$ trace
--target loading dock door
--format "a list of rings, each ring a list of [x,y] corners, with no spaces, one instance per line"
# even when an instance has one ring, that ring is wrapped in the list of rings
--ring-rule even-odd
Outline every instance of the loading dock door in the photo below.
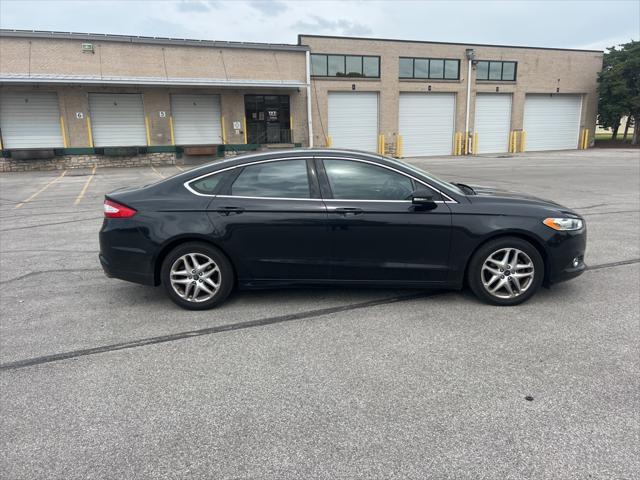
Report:
[[[0,96],[0,128],[2,135],[3,147],[8,149],[31,148],[59,148],[64,146],[60,121],[60,113],[57,95],[52,92],[2,92]]]
[[[447,93],[400,93],[399,104],[399,134],[403,137],[404,151],[404,156],[450,155],[452,151],[455,119],[455,95]]]
[[[524,128],[526,135],[525,150],[530,151],[577,149],[580,126],[582,100],[580,95],[554,94],[527,94],[525,99]]]
[[[174,129],[174,140],[177,145],[183,145],[222,144],[221,112],[219,95],[196,94],[172,94],[171,99],[171,105]]]
[[[478,135],[478,153],[497,153],[509,151],[509,140],[511,117],[511,94],[500,94],[478,93],[476,97],[475,108],[475,131]]]
[[[144,111],[141,94],[125,94],[98,93],[89,95],[89,104],[93,139],[95,147],[114,146],[143,146],[147,145]]]
[[[378,94],[374,92],[329,92],[328,101],[328,130],[333,142],[334,147],[354,149],[376,152],[378,143]]]

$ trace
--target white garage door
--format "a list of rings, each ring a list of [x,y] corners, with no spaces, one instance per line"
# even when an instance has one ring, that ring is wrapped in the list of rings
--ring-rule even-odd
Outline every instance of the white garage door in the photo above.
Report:
[[[378,126],[378,95],[374,92],[330,92],[328,99],[328,128],[329,134],[332,138],[334,147],[356,149],[377,152]]]
[[[580,95],[570,95],[528,94],[525,101],[524,126],[526,137],[525,149],[529,151],[577,149],[580,126],[581,106],[582,101]]]
[[[89,104],[94,145],[98,147],[105,146],[142,146],[147,145],[144,111],[141,94],[101,94],[89,94]]]
[[[512,96],[509,94],[496,94],[480,93],[476,95],[475,110],[475,131],[478,135],[477,145],[478,149],[478,153],[496,153],[509,151],[509,140],[511,117],[511,100]]]
[[[441,93],[401,93],[399,103],[399,132],[403,139],[404,148],[403,152],[404,156],[450,155],[452,151],[454,131],[455,109],[455,94]]]
[[[63,147],[58,99],[56,93],[48,92],[2,92],[0,96],[0,128],[4,148],[46,148]]]
[[[216,95],[209,95],[173,94],[171,98],[171,102],[174,130],[174,140],[177,145],[222,144],[220,97]]]

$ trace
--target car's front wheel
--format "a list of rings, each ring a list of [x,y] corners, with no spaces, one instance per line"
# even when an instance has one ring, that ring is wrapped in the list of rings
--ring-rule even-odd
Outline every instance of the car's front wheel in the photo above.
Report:
[[[509,306],[521,304],[533,296],[541,285],[544,277],[544,262],[538,250],[530,243],[520,238],[514,237],[502,237],[488,242],[479,249],[472,258],[468,270],[468,284],[477,297],[486,302],[494,305]]]
[[[163,261],[161,272],[161,280],[167,294],[172,301],[181,307],[192,310],[204,310],[217,306],[227,298],[233,287],[234,281],[234,274],[232,266],[226,256],[216,248],[208,244],[197,242],[191,242],[181,245],[172,250]]]

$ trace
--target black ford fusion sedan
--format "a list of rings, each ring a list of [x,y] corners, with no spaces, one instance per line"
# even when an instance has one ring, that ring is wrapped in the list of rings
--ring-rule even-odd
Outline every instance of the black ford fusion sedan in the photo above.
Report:
[[[458,289],[467,284],[482,301],[497,305],[517,305],[529,299],[541,286],[576,277],[585,270],[586,225],[580,215],[558,204],[523,194],[446,182],[403,162],[373,154],[343,150],[301,149],[246,155],[211,163],[145,187],[120,189],[106,195],[104,206],[105,219],[100,234],[100,262],[108,276],[148,285],[162,285],[173,302],[187,309],[208,309],[221,303],[234,288],[258,288],[300,285],[351,285]]]

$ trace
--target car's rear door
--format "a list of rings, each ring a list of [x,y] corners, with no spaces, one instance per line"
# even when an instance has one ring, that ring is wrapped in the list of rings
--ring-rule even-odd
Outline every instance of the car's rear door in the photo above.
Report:
[[[447,279],[451,230],[451,212],[438,191],[433,191],[437,207],[429,211],[415,206],[410,199],[413,190],[426,187],[403,172],[375,163],[359,159],[326,157],[315,159],[323,196],[327,205],[330,230],[330,257],[331,261],[330,278],[345,281],[380,283],[443,282]]]
[[[320,196],[313,161],[309,158],[263,160],[236,168],[227,174],[222,187],[208,207],[210,218],[214,226],[216,241],[234,260],[238,266],[240,280],[246,283],[263,280],[295,281],[306,280],[325,280],[328,276],[328,240],[326,207]]]

